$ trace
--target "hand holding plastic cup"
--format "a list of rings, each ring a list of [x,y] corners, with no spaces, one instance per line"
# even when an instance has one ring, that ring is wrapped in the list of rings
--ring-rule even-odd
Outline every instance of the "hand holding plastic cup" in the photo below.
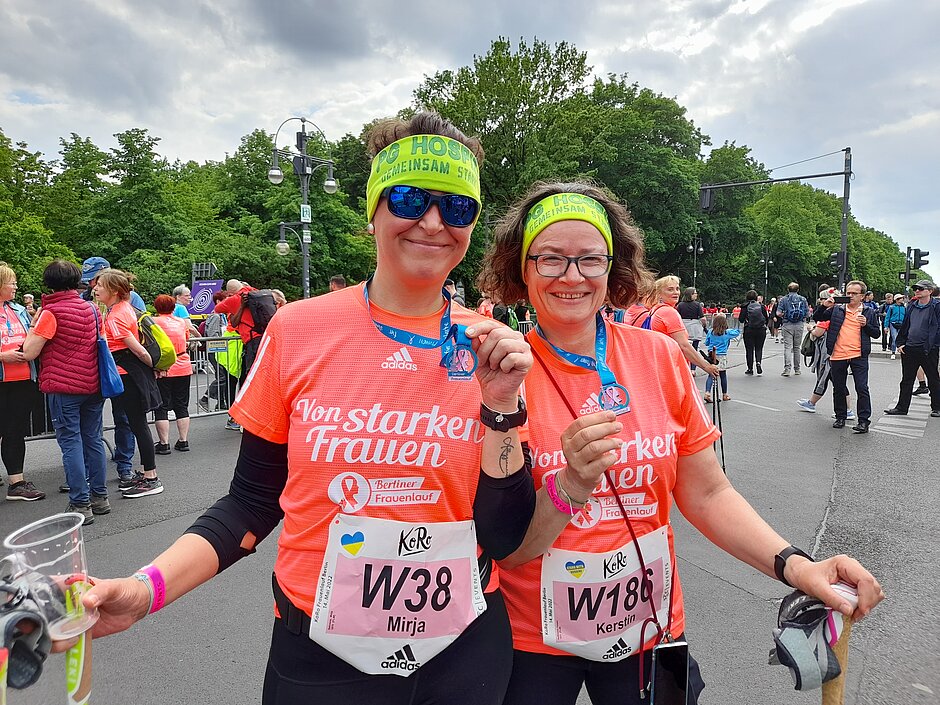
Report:
[[[8,535],[3,542],[4,547],[13,552],[13,558],[21,577],[29,583],[30,591],[47,622],[52,640],[64,640],[80,635],[92,627],[98,620],[97,608],[86,608],[82,603],[82,596],[91,586],[87,571],[82,530],[83,515],[76,513],[65,513],[52,516],[32,523]]]

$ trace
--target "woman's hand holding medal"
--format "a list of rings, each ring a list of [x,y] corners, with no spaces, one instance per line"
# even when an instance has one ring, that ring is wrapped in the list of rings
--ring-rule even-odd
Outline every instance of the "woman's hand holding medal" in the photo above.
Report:
[[[483,404],[496,411],[514,411],[517,407],[517,401],[521,384],[533,364],[531,349],[522,334],[494,320],[486,320],[474,324],[465,331],[479,362],[475,373],[481,388]]]
[[[624,428],[613,411],[602,411],[581,417],[568,426],[561,436],[562,448],[568,463],[563,481],[563,486],[572,498],[579,501],[590,497],[606,470],[617,461],[623,441],[615,435]]]

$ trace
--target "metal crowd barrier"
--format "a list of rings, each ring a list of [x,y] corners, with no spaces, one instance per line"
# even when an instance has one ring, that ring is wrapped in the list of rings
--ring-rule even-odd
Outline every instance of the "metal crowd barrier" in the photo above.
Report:
[[[193,373],[190,379],[190,392],[189,409],[191,417],[226,415],[229,407],[234,400],[238,380],[227,372],[218,362],[216,358],[217,353],[226,351],[235,339],[228,337],[195,337],[190,339],[190,355]],[[30,430],[26,440],[54,439],[55,435],[48,410],[45,395],[39,395],[33,409],[29,410],[30,418]],[[103,431],[110,431],[114,429],[111,405],[105,403]],[[205,397],[206,401],[205,406],[199,403]],[[154,421],[152,412],[150,422]],[[238,348],[240,354],[240,346],[233,346]],[[171,412],[170,419],[174,418]]]

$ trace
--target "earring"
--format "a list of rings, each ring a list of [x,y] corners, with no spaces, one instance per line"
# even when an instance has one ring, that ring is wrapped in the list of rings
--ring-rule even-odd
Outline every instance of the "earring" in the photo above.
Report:
[[[367,226],[367,232],[373,235],[375,231],[373,223],[369,222]]]

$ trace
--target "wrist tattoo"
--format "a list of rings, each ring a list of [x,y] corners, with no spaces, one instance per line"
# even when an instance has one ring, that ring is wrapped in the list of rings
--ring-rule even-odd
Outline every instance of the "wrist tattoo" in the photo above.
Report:
[[[506,438],[503,442],[499,458],[499,465],[504,477],[508,477],[510,473],[509,463],[511,454],[512,454],[514,447],[511,438]]]

